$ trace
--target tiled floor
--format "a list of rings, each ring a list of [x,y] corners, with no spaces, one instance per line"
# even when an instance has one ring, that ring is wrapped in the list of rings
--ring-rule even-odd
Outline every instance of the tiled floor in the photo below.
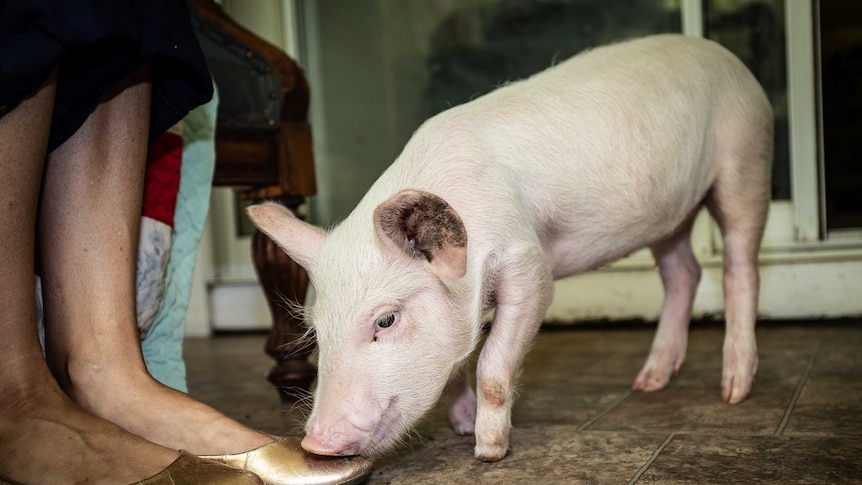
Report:
[[[527,359],[513,416],[512,453],[501,462],[486,465],[472,457],[473,438],[456,436],[447,425],[445,410],[440,407],[420,425],[414,443],[378,460],[368,484],[505,484],[512,483],[705,484],[770,483],[779,484],[862,483],[862,321],[794,324],[763,323],[759,327],[760,368],[752,395],[741,405],[727,405],[720,401],[721,348],[724,330],[717,324],[694,324],[690,334],[688,358],[681,372],[666,390],[656,393],[630,393],[629,387],[645,358],[654,330],[648,325],[622,327],[614,325],[542,332]],[[186,350],[190,393],[249,425],[275,434],[301,435],[302,408],[283,406],[263,376],[270,363],[262,351],[264,335],[246,335],[187,341]]]

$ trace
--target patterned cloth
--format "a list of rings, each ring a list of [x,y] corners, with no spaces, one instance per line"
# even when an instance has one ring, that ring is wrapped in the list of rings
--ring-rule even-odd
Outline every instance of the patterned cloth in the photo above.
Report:
[[[179,193],[174,214],[169,262],[165,276],[165,290],[154,321],[142,342],[144,358],[150,373],[165,385],[186,392],[185,367],[182,357],[182,345],[185,332],[186,316],[190,295],[193,270],[199,243],[208,212],[215,161],[214,136],[218,96],[216,92],[211,101],[192,111],[184,120],[183,131],[184,142]]]
[[[154,321],[165,290],[166,276],[171,249],[174,216],[180,184],[181,169],[183,157],[182,121],[154,141],[149,150],[144,187],[144,195],[137,264],[137,323],[141,338],[145,338]]]

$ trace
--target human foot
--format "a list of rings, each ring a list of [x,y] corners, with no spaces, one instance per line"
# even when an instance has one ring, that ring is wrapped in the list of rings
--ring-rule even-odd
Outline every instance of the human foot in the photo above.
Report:
[[[186,394],[163,385],[144,372],[132,372],[90,367],[83,370],[70,368],[67,392],[75,402],[88,411],[150,441],[172,449],[181,449],[197,455],[216,455],[241,453],[272,442],[274,437],[251,429]]]
[[[83,412],[56,389],[16,396],[4,392],[0,414],[0,476],[17,482],[30,484],[81,483],[131,483],[151,477],[170,465],[178,457],[178,452],[146,441],[110,423]]]
[[[258,474],[267,485],[324,485],[357,483],[370,473],[372,461],[362,457],[338,458],[314,456],[301,449],[298,439],[286,438],[280,439],[248,428],[185,394],[160,384],[148,375],[126,376],[122,379],[110,372],[98,372],[91,367],[85,378],[79,371],[70,381],[77,384],[70,387],[70,392],[80,404],[92,412],[152,441],[169,447],[182,449],[226,465]]]

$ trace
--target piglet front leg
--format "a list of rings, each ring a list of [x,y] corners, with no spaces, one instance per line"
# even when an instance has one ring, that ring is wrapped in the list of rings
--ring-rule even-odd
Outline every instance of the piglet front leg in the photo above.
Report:
[[[494,462],[504,458],[509,450],[509,436],[511,428],[511,410],[513,402],[514,384],[526,354],[540,326],[551,300],[553,289],[552,276],[545,256],[537,245],[508,253],[504,258],[499,270],[496,289],[496,309],[490,332],[480,354],[477,369],[477,393],[478,403],[475,434],[475,457],[481,461]]]

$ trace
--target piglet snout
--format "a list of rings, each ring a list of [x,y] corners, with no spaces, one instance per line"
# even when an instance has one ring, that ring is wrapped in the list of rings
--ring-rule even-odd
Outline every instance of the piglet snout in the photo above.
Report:
[[[379,417],[372,413],[357,412],[353,411],[348,418],[337,412],[335,417],[324,412],[322,417],[312,417],[306,425],[306,435],[300,445],[307,451],[318,455],[337,456],[346,456],[357,455],[363,452],[379,422]],[[356,409],[363,409],[358,405]]]
[[[309,452],[317,455],[332,456],[350,456],[359,454],[359,443],[339,443],[328,440],[325,437],[317,435],[306,435],[303,439],[301,443],[302,448]]]

